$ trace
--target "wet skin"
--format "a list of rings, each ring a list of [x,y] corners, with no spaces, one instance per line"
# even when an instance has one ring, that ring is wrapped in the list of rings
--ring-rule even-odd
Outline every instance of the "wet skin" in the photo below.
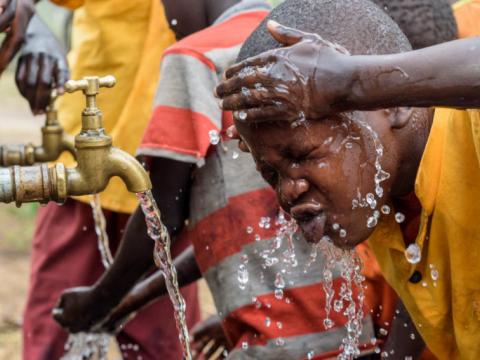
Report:
[[[380,161],[383,170],[390,174],[390,178],[382,183],[385,195],[381,198],[376,197],[378,211],[385,204],[389,204],[394,197],[410,193],[413,189],[416,172],[428,135],[428,131],[418,131],[418,121],[428,128],[429,117],[425,111],[420,109],[410,109],[405,111],[389,110],[337,114],[321,121],[308,121],[294,128],[285,122],[267,122],[251,124],[236,120],[236,127],[245,144],[252,154],[263,177],[275,190],[282,208],[296,219],[308,242],[318,242],[326,235],[338,246],[344,248],[352,248],[369,237],[374,229],[367,227],[368,218],[372,216],[374,210],[368,207],[352,209],[352,200],[357,198],[358,192],[363,198],[368,193],[375,194],[375,164],[376,154],[372,136],[359,122],[368,123],[378,135],[384,148],[384,154]],[[346,230],[346,237],[341,236],[340,229]]]

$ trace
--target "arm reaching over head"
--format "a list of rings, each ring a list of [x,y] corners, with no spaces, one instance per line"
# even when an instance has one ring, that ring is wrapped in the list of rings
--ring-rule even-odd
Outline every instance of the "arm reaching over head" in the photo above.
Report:
[[[62,95],[64,83],[69,79],[69,72],[65,49],[57,40],[50,30],[38,16],[34,16],[30,22],[27,32],[26,40],[21,52],[16,71],[16,80],[17,86],[21,94],[28,100],[31,110],[35,115],[45,110],[49,102],[51,89],[55,87]]]
[[[168,294],[164,277],[161,271],[157,271],[145,280],[135,286],[114,310],[110,313],[108,317],[101,325],[99,330],[112,333],[122,325],[129,316],[157,298]],[[177,276],[180,287],[186,286],[198,280],[202,277],[195,258],[192,245],[174,260],[174,265],[177,270]]]
[[[28,25],[31,18],[35,12],[35,0],[0,0],[0,32],[6,32],[7,34],[0,48],[0,75],[4,71],[17,52],[20,48],[24,41]]]
[[[112,265],[98,281],[94,286],[67,290],[63,293],[57,306],[53,312],[55,320],[72,332],[86,331],[96,327],[121,300],[138,280],[154,267],[152,251],[153,253],[154,241],[148,236],[144,216],[141,209],[137,208],[128,223],[125,234]],[[152,164],[151,178],[154,185],[153,193],[162,214],[162,220],[173,237],[181,231],[188,214],[188,208],[190,181],[190,174],[192,165],[165,159],[155,159]]]
[[[351,56],[342,48],[326,41],[316,34],[305,33],[270,21],[267,27],[274,38],[287,47],[271,50],[232,66],[225,74],[225,79],[216,89],[217,95],[222,98],[223,109],[237,111],[236,120],[257,122],[285,120],[291,122],[302,118],[319,119],[335,113],[354,110],[372,110],[382,108],[405,106],[427,107],[434,106],[446,106],[462,108],[480,108],[480,69],[477,64],[480,53],[480,37],[450,42],[414,51],[390,55]]]

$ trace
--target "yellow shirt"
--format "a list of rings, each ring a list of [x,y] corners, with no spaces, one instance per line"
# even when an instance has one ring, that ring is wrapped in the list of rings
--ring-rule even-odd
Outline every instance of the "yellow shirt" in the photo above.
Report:
[[[480,0],[461,0],[453,5],[454,14],[457,22],[458,28],[458,33],[460,38],[472,37],[480,35]]]
[[[84,4],[75,11],[72,38],[72,49],[69,55],[69,61],[71,68],[71,77],[76,80],[89,75],[114,75],[117,79],[117,85],[112,89],[103,89],[98,97],[98,104],[104,115],[104,126],[108,134],[112,136],[114,145],[134,155],[150,116],[154,96],[159,75],[162,52],[176,40],[174,34],[170,29],[160,0],[53,0],[58,4],[73,8]],[[138,203],[134,194],[130,194],[119,178],[113,178],[105,191],[101,195],[102,207],[113,211],[129,213],[133,212]],[[75,134],[79,133],[81,124],[81,114],[85,101],[82,94],[79,92],[61,97],[58,102],[60,121],[68,133]],[[59,161],[65,162],[67,166],[74,166],[73,160],[65,154]]]
[[[419,233],[416,242],[422,249],[422,261],[416,265],[409,264],[404,257],[405,246],[400,228],[392,216],[381,223],[368,241],[379,262],[385,277],[402,299],[418,329],[431,351],[440,359],[480,359],[480,112],[439,109],[436,113],[429,139],[418,172],[415,191],[423,208]],[[408,281],[415,270],[422,274],[422,280],[415,284]],[[438,280],[434,281],[434,270],[438,271]]]

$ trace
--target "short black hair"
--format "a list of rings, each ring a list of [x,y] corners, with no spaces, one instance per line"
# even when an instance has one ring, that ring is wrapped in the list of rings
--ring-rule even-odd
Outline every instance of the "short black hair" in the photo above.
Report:
[[[458,38],[458,30],[457,25],[452,8],[448,0],[371,0],[380,7],[396,22],[407,37],[412,45],[413,49],[418,49],[454,40]]]
[[[397,24],[381,9],[369,0],[286,0],[274,9],[245,42],[238,56],[238,62],[250,57],[281,46],[267,31],[265,23],[269,20],[274,20],[286,26],[292,27],[303,31],[317,34],[326,40],[340,45],[347,49],[352,55],[359,55],[390,54],[408,51],[412,49],[408,40]]]

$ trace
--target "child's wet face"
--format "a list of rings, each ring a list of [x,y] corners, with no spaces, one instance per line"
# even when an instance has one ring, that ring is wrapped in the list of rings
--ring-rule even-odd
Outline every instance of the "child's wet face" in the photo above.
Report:
[[[368,194],[375,194],[376,154],[373,138],[359,123],[364,122],[369,124],[377,133],[386,151],[381,161],[383,170],[391,173],[396,165],[395,147],[391,140],[389,128],[383,112],[359,112],[319,121],[308,121],[292,130],[289,124],[267,124],[253,125],[237,124],[237,129],[251,151],[256,161],[258,169],[267,182],[275,189],[282,208],[296,219],[308,241],[317,242],[327,235],[340,247],[351,247],[368,238],[373,230],[366,225],[375,210],[370,207],[359,207],[352,204],[356,198],[364,198]],[[388,197],[390,186],[390,179],[382,183],[384,194],[382,198],[376,197],[378,211]]]

